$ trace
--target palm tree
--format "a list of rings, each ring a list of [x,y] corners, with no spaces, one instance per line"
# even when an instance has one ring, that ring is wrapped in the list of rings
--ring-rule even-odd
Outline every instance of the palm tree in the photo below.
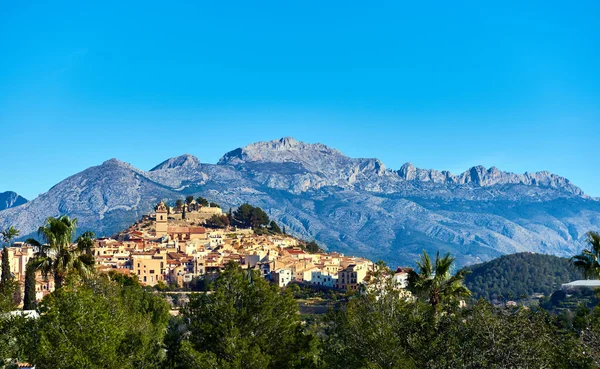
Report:
[[[591,231],[587,233],[587,241],[589,248],[584,249],[581,254],[573,256],[571,260],[576,268],[582,271],[586,279],[593,278],[600,279],[600,234],[596,232]]]
[[[459,301],[470,296],[471,292],[462,284],[467,272],[462,269],[452,276],[451,269],[455,259],[448,253],[442,257],[437,251],[435,262],[433,265],[428,253],[424,250],[420,260],[416,262],[420,272],[412,270],[408,271],[408,288],[416,297],[427,301],[433,308],[435,312],[441,304]]]
[[[18,237],[19,233],[19,230],[14,228],[13,225],[6,230],[0,232],[3,242],[9,246],[10,246],[14,238]]]
[[[89,232],[84,233],[77,240],[77,244],[75,248],[71,247],[72,240],[76,231],[77,219],[64,215],[57,218],[51,217],[47,218],[43,226],[38,229],[38,235],[46,242],[43,244],[33,239],[29,239],[25,242],[38,248],[34,258],[30,261],[33,265],[32,269],[41,271],[44,276],[52,273],[54,277],[55,289],[61,288],[67,275],[73,271],[85,276],[90,274],[93,270],[94,259],[90,250],[93,245],[93,233]]]

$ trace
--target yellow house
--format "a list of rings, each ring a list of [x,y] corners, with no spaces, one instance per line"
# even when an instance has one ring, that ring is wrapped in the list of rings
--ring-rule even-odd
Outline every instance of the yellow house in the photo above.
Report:
[[[152,286],[156,285],[158,281],[164,281],[164,273],[166,266],[166,254],[155,252],[143,252],[139,253],[131,253],[132,265],[132,274],[137,275],[140,282],[144,285]]]

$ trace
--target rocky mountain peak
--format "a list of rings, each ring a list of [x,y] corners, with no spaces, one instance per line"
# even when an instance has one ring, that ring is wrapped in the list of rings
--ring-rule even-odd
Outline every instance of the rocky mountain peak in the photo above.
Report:
[[[115,158],[111,158],[111,159],[105,161],[101,164],[104,166],[118,165],[119,166],[127,164]]]
[[[328,147],[320,143],[310,144],[298,141],[291,137],[285,137],[280,139],[270,141],[253,143],[244,147],[233,150],[224,155],[218,162],[219,165],[236,165],[244,163],[258,162],[263,163],[273,163],[294,162],[298,163],[311,162],[316,159],[321,160],[329,158],[346,157],[337,150]]]
[[[200,160],[196,157],[192,155],[188,154],[183,155],[168,159],[159,164],[149,171],[155,171],[167,169],[171,169],[183,167],[186,168],[195,168],[200,166]]]
[[[129,163],[121,161],[121,160],[114,158],[113,158],[103,162],[100,166],[101,167],[115,167],[137,171],[139,171],[139,170]]]
[[[414,180],[416,177],[416,168],[412,163],[408,162],[404,164],[403,164],[399,171],[398,170],[398,174],[402,179],[407,180]]]
[[[0,210],[2,210],[18,206],[23,204],[27,202],[27,200],[15,192],[11,191],[8,191],[0,193]]]

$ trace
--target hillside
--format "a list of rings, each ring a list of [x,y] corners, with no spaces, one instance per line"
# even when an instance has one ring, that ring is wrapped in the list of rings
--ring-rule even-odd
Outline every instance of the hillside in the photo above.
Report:
[[[505,255],[491,261],[466,267],[472,272],[466,277],[465,283],[472,292],[474,297],[489,299],[499,296],[510,299],[519,299],[522,295],[529,296],[535,293],[542,293],[547,296],[560,288],[561,284],[582,278],[581,273],[575,270],[568,259],[549,255],[529,253],[520,253],[509,255]]]
[[[148,171],[138,169],[129,164],[113,159],[67,178],[37,198],[21,206],[0,211],[0,227],[16,226],[23,236],[33,233],[47,216],[66,214],[79,219],[80,229],[93,230],[100,235],[111,235],[150,211],[159,200],[184,198],[188,195],[210,198],[227,208],[249,203],[260,207],[291,233],[305,239],[315,239],[329,250],[386,261],[391,265],[412,265],[422,250],[449,252],[456,256],[459,266],[490,260],[501,255],[529,251],[569,257],[580,250],[586,232],[600,228],[600,202],[589,197],[567,179],[547,172],[516,174],[502,171],[496,168],[473,167],[460,174],[417,168],[408,163],[397,170],[388,168],[378,159],[352,158],[322,144],[303,143],[288,137],[278,140],[256,143],[228,152],[215,164],[206,164],[191,155],[184,155],[164,161]]]

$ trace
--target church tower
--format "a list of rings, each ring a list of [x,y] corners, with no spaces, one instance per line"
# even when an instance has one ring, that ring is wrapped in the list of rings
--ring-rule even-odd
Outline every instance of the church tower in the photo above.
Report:
[[[161,201],[157,206],[156,211],[155,232],[157,237],[161,237],[167,235],[168,225],[168,214],[167,209],[165,203]]]

